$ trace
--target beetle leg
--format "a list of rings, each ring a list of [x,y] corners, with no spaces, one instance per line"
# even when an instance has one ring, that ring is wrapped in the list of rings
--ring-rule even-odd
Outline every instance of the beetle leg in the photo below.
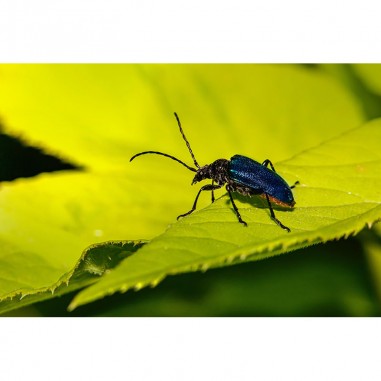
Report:
[[[237,217],[240,223],[241,223],[245,226],[247,226],[247,224],[246,222],[242,220],[240,213],[233,199],[231,192],[233,190],[231,186],[227,185],[226,188],[226,189],[228,193],[233,207]]]
[[[217,189],[221,188],[221,185],[207,184],[200,188],[200,189],[195,199],[192,209],[188,212],[184,214],[178,216],[177,219],[184,217],[192,213],[196,208],[198,199],[202,191],[204,191],[209,190],[213,192],[216,188]]]
[[[269,197],[267,193],[264,193],[266,197],[270,211],[271,217],[280,227],[284,229],[288,232],[292,231],[291,230],[280,222],[275,216],[275,214],[269,199]]]
[[[275,172],[276,172],[274,167],[272,163],[269,159],[267,159],[261,164],[266,167],[269,165],[270,165],[271,169]]]
[[[269,159],[267,159],[261,164],[266,167],[269,165],[270,165],[271,169],[276,173],[275,169],[273,165]],[[301,183],[298,181],[297,181],[291,186],[290,187],[291,189],[295,188],[296,184],[297,185]]]
[[[214,193],[214,189],[212,189],[211,192],[211,202],[214,203],[215,199]],[[212,180],[212,184],[210,185],[214,186],[214,180]]]

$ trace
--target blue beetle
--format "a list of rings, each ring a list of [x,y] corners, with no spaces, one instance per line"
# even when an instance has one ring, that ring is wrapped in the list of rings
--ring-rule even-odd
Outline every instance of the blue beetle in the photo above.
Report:
[[[225,159],[219,159],[210,164],[201,167],[196,160],[189,143],[183,131],[178,115],[174,113],[181,133],[190,153],[196,168],[190,166],[173,156],[161,152],[153,151],[145,151],[134,155],[130,160],[130,162],[139,156],[146,154],[156,154],[164,156],[176,161],[184,166],[191,171],[196,172],[193,180],[192,185],[206,179],[211,179],[213,183],[202,186],[196,196],[192,209],[186,213],[178,216],[177,219],[184,217],[192,213],[196,208],[198,199],[202,191],[211,191],[212,203],[215,200],[214,191],[226,184],[226,189],[239,222],[245,226],[248,225],[242,218],[232,196],[232,192],[236,192],[245,196],[259,195],[266,198],[272,219],[282,228],[289,232],[289,228],[281,223],[276,217],[271,203],[284,207],[293,208],[295,203],[291,189],[294,188],[297,183],[290,187],[281,176],[277,174],[270,160],[265,160],[262,164],[245,156],[235,155],[229,160]],[[271,169],[267,168],[269,164]]]

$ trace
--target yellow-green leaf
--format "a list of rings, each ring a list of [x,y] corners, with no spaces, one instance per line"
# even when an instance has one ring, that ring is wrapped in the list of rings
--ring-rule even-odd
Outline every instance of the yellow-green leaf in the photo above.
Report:
[[[167,152],[189,162],[189,154],[180,136],[172,112],[178,111],[189,140],[200,163],[207,163],[217,158],[240,153],[261,161],[269,157],[274,163],[361,123],[363,118],[360,108],[351,94],[328,76],[299,66],[275,65],[0,65],[0,120],[5,131],[84,167],[83,171],[44,174],[31,179],[21,179],[0,185],[0,298],[7,309],[20,307],[19,298],[34,297],[33,302],[52,296],[49,290],[56,288],[58,282],[75,268],[84,248],[91,244],[106,240],[131,240],[150,239],[159,234],[180,214],[188,210],[194,198],[196,189],[190,188],[191,174],[177,164],[158,157],[146,157],[130,164],[129,159],[136,152],[151,149]],[[221,198],[210,210],[212,214],[219,207],[228,219],[235,220],[229,208]],[[273,229],[266,211],[253,208],[252,215]],[[200,202],[200,209],[210,203],[204,197]]]
[[[19,308],[37,301],[42,301],[53,296],[59,296],[71,292],[89,285],[97,281],[99,277],[106,273],[116,266],[121,260],[131,255],[145,243],[143,242],[135,241],[126,241],[122,242],[114,241],[108,242],[107,250],[99,250],[98,245],[91,246],[85,250],[74,268],[70,271],[62,276],[55,282],[51,280],[46,280],[50,286],[42,286],[32,291],[27,289],[28,283],[19,284],[16,278],[14,279],[16,286],[23,287],[23,291],[18,290],[14,293],[9,295],[1,301],[1,313],[14,309],[16,303]],[[45,269],[53,272],[49,265],[40,260],[39,264],[34,256],[30,259],[20,256],[20,261],[26,260],[31,263],[29,267],[30,272],[26,273],[18,272],[18,277],[22,277],[31,282],[36,282],[41,281],[41,272]],[[4,270],[0,273],[0,277],[4,279],[13,275],[7,274],[5,270],[9,270],[5,263]],[[23,266],[20,266],[22,272]]]
[[[257,260],[310,245],[355,234],[366,226],[370,226],[381,217],[381,153],[379,149],[381,138],[381,118],[305,152],[277,166],[278,171],[291,183],[295,180],[299,180],[301,184],[295,190],[296,206],[293,211],[276,211],[277,217],[293,231],[289,235],[271,220],[267,209],[259,208],[260,203],[243,198],[237,203],[243,217],[248,223],[247,229],[238,223],[228,202],[228,197],[224,196],[212,205],[183,219],[169,228],[165,233],[156,238],[139,250],[137,254],[125,260],[111,273],[106,275],[96,284],[81,292],[71,304],[71,309],[117,291],[125,291],[131,288],[139,289],[148,285],[155,285],[167,275],[196,270],[205,270],[214,267],[251,260]]]

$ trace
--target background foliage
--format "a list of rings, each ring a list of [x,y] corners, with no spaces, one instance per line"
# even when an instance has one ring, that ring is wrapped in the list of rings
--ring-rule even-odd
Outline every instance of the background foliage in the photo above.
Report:
[[[370,316],[380,315],[381,269],[378,228],[349,239],[304,249],[262,261],[169,277],[156,287],[109,297],[81,307],[69,313],[67,309],[77,289],[93,283],[118,264],[93,252],[81,262],[81,252],[90,244],[110,240],[148,240],[159,234],[192,204],[196,189],[189,186],[192,177],[184,168],[160,158],[143,158],[131,166],[129,159],[133,153],[149,149],[167,152],[190,162],[186,148],[179,136],[172,112],[178,112],[198,160],[203,163],[240,153],[261,161],[269,157],[276,164],[381,115],[379,65],[329,65],[307,66],[271,65],[1,65],[0,115],[4,132],[0,141],[0,172],[2,183],[0,190],[0,291],[3,296],[2,309],[12,315],[169,316]],[[118,250],[120,243],[115,242],[113,251],[125,259],[139,247],[132,243]],[[211,203],[205,195],[199,209]],[[40,302],[21,309],[12,310],[36,301]],[[27,146],[44,149],[44,154]],[[21,145],[10,136],[21,139]]]

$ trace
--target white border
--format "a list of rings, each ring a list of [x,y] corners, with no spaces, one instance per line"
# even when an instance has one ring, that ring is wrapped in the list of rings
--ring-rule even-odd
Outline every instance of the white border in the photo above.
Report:
[[[234,0],[198,0],[186,1],[176,0],[11,0],[0,0],[0,62],[226,62],[380,62],[381,56],[379,46],[380,26],[379,17],[381,13],[379,3],[371,0],[355,1],[341,1],[321,0],[312,2],[303,0]]]
[[[34,0],[0,0],[0,62],[357,62],[380,62],[379,35],[381,37],[378,2],[365,0],[361,2],[320,0],[316,2],[296,1],[231,1],[107,0]],[[2,363],[1,375],[7,380],[41,380],[96,379],[107,380],[254,380],[258,375],[260,380],[323,380],[380,379],[381,373],[377,345],[381,338],[378,319],[12,319],[1,318],[0,346]]]
[[[175,319],[150,318],[140,319],[129,318],[83,319],[30,319],[2,318],[1,323],[1,372],[3,380],[132,380],[136,381],[145,380],[193,380],[290,380],[294,381],[349,380],[381,380],[381,368],[379,364],[379,344],[381,340],[379,319],[287,319],[243,318],[193,319],[189,318]]]

